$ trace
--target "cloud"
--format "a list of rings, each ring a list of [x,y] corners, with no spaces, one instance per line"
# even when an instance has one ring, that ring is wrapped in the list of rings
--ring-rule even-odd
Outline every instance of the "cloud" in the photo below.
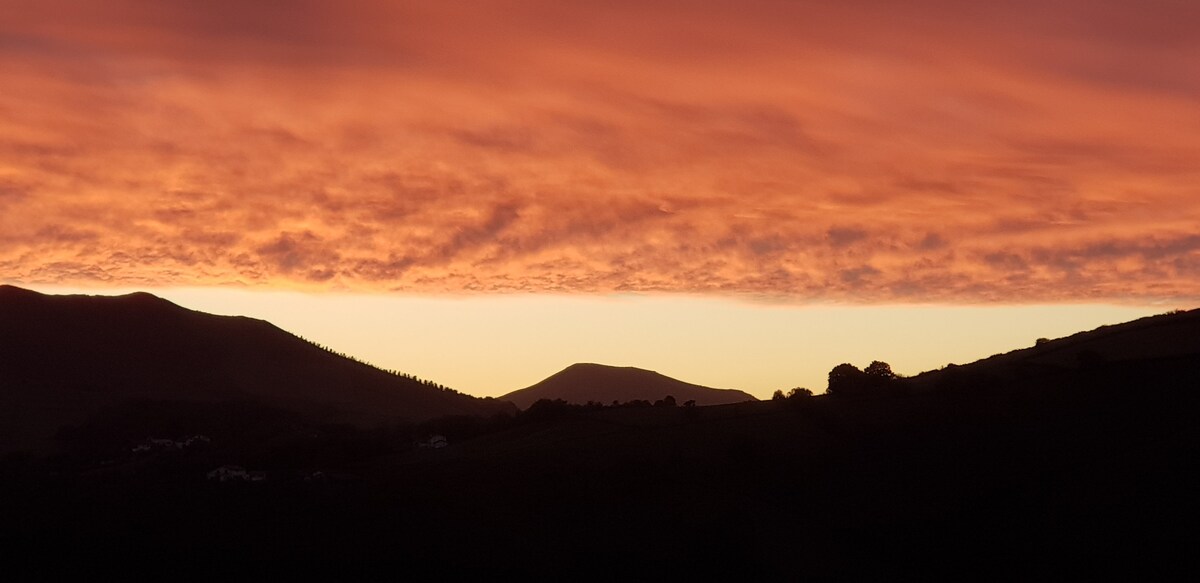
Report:
[[[938,233],[928,233],[917,243],[916,248],[923,251],[932,251],[944,248],[948,244]]]
[[[845,247],[851,245],[868,237],[868,232],[862,229],[846,227],[835,227],[827,230],[827,236],[832,246],[837,247]]]
[[[1195,232],[1200,231],[1200,135],[1200,43],[1185,24],[1200,19],[1195,3],[1154,1],[1135,9],[1116,1],[952,5],[926,0],[893,6],[874,3],[615,2],[586,7],[557,3],[300,2],[291,4],[136,0],[32,2],[16,1],[0,28],[0,268],[7,281],[155,285],[249,285],[442,293],[660,291],[833,301],[1033,301],[1200,298]]]
[[[308,231],[301,233],[281,232],[278,237],[255,250],[264,263],[271,268],[285,275],[291,275],[299,271],[317,275],[315,279],[322,280],[329,279],[332,275],[329,266],[337,264],[339,260],[338,254],[324,245],[321,238]]]

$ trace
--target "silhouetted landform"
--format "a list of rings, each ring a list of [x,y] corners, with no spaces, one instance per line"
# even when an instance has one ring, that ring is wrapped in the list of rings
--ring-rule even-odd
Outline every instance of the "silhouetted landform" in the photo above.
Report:
[[[453,414],[486,415],[509,410],[511,405],[498,401],[477,399],[410,376],[387,372],[324,349],[265,322],[251,318],[216,316],[189,310],[144,292],[117,297],[46,295],[10,286],[0,286],[0,452],[23,448],[41,449],[61,428],[89,423],[98,414],[112,415],[138,401],[248,403],[259,409],[273,409],[318,422],[370,426],[402,420],[416,421]]]
[[[1129,362],[1184,358],[1200,355],[1200,310],[1170,312],[1116,325],[1105,326],[1059,339],[1036,338],[1032,347],[1014,350],[965,365],[950,364],[938,370],[921,373],[907,382],[915,390],[943,389],[967,385],[976,386],[1002,384],[1031,379],[1051,378],[1075,371],[1100,369]]]
[[[503,395],[500,399],[509,401],[524,409],[540,399],[560,399],[569,403],[584,404],[591,402],[605,404],[642,400],[652,403],[670,396],[679,404],[692,400],[697,405],[715,405],[757,400],[755,397],[739,390],[710,388],[680,381],[656,372],[633,367],[619,367],[590,363],[576,363],[529,387]]]
[[[1200,351],[1190,344],[1200,333],[1200,313],[1187,311],[1114,326],[913,378],[897,378],[883,362],[831,366],[831,393],[711,406],[640,402],[615,406],[540,399],[523,411],[486,417],[457,415],[368,430],[343,424],[305,425],[292,413],[215,404],[141,402],[63,434],[77,448],[52,457],[13,454],[0,459],[0,542],[9,557],[6,574],[83,564],[96,573],[106,561],[124,573],[148,560],[186,565],[190,574],[246,574],[244,562],[259,563],[273,575],[320,566],[345,572],[448,578],[547,580],[880,580],[1075,579],[1092,574],[1158,580],[1193,574],[1200,502]],[[128,419],[159,420],[155,435],[137,435],[146,425]],[[127,433],[125,442],[90,436]]]

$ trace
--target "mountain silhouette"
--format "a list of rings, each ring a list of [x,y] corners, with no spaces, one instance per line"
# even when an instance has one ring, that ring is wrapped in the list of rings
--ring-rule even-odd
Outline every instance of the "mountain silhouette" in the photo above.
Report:
[[[522,409],[541,399],[559,399],[572,403],[582,404],[590,401],[607,404],[617,401],[647,400],[653,402],[672,395],[679,404],[694,400],[697,405],[716,405],[758,400],[753,396],[739,390],[710,388],[677,380],[653,371],[631,367],[619,367],[590,363],[577,363],[529,387],[509,393],[499,398],[512,402]]]
[[[135,400],[186,402],[245,402],[302,415],[323,422],[367,426],[400,420],[416,421],[448,415],[484,415],[512,409],[508,403],[474,398],[372,367],[324,349],[260,319],[218,316],[186,309],[145,292],[121,296],[47,295],[11,286],[0,286],[0,443],[8,447],[37,446],[64,425],[81,422],[109,407]]]
[[[950,365],[941,369],[922,373],[909,380],[917,388],[928,388],[949,382],[977,384],[981,381],[993,383],[1046,377],[1051,378],[1082,369],[1096,369],[1162,360],[1175,360],[1200,356],[1200,310],[1168,312],[1119,324],[1105,326],[1057,339],[1038,339],[1034,346],[1014,350],[962,365]]]

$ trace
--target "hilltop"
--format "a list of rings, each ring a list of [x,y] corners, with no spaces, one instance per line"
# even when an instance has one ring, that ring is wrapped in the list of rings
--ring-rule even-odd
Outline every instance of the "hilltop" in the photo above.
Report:
[[[619,367],[590,363],[576,363],[531,386],[503,395],[500,399],[511,401],[524,410],[539,399],[560,399],[570,403],[583,404],[589,401],[604,404],[641,400],[653,402],[671,396],[681,405],[688,401],[695,401],[696,405],[715,405],[758,400],[753,396],[741,391],[732,389],[717,389],[685,382],[648,370],[632,367]]]

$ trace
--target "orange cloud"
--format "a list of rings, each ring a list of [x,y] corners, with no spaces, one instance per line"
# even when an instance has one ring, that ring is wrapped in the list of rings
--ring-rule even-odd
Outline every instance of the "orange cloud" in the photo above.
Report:
[[[924,0],[899,6],[867,1],[846,3],[618,2],[587,8],[555,2],[473,3],[318,2],[260,3],[119,0],[110,3],[11,1],[0,28],[0,272],[14,283],[231,284],[435,292],[542,291],[665,291],[853,301],[1018,301],[1200,298],[1200,40],[1191,29],[1200,8],[1185,2],[1008,3],[984,7]]]

